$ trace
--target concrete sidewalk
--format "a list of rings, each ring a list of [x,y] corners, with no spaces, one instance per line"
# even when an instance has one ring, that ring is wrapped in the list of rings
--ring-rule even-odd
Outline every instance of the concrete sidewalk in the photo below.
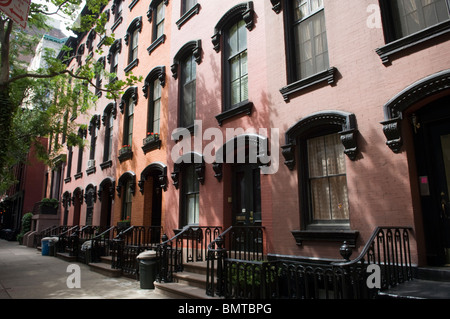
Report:
[[[167,299],[168,297],[153,289],[140,289],[139,281],[124,277],[116,278],[110,278],[90,270],[88,265],[80,263],[74,263],[80,266],[81,282],[81,288],[67,288],[67,278],[74,273],[67,269],[70,263],[55,257],[43,256],[39,250],[20,245],[16,242],[9,242],[0,238],[0,299]]]

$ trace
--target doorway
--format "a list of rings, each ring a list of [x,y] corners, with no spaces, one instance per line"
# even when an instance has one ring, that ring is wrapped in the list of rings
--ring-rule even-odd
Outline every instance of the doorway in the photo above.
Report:
[[[260,173],[260,167],[256,164],[237,164],[233,166],[232,180],[233,206],[233,226],[261,226],[261,196]]]
[[[449,200],[450,180],[450,97],[446,97],[432,103],[413,115],[416,124],[414,127],[415,135],[416,158],[418,170],[420,190],[427,255],[427,261],[429,265],[436,266],[450,265],[450,204]]]

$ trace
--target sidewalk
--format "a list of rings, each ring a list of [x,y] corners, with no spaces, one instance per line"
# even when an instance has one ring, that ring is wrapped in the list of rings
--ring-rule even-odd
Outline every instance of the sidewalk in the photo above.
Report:
[[[81,288],[68,288],[66,281],[73,271],[67,272],[67,268],[71,263],[65,261],[55,257],[43,256],[40,251],[20,245],[16,242],[9,242],[0,238],[0,299],[168,299],[165,295],[154,289],[140,289],[139,281],[124,277],[116,278],[110,278],[90,270],[88,265],[80,263],[74,263],[80,266],[81,280]]]

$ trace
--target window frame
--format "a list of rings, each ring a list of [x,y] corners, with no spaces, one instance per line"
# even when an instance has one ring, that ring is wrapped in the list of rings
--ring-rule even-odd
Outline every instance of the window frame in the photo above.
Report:
[[[299,193],[301,198],[300,203],[301,201],[302,229],[306,230],[317,229],[327,229],[331,228],[336,229],[350,229],[350,218],[343,220],[332,220],[334,219],[318,220],[314,219],[314,215],[311,180],[313,179],[310,175],[309,170],[311,163],[309,163],[307,141],[313,138],[322,137],[333,134],[339,134],[340,128],[339,126],[330,125],[328,126],[321,126],[319,127],[311,133],[301,136],[298,141],[299,149],[299,179]],[[346,188],[347,186],[347,173],[343,174],[339,174],[339,176],[345,176],[346,182]],[[329,179],[330,175],[322,176],[322,178]],[[347,207],[348,205],[348,195],[347,197]]]
[[[107,105],[103,113],[102,119],[102,123],[105,128],[103,158],[103,163],[99,166],[103,169],[107,168],[112,166],[112,153],[113,145],[114,137],[113,139],[114,133],[114,121],[116,118],[116,104],[112,102]]]
[[[305,183],[309,182],[307,171],[307,152],[305,151],[306,141],[309,138],[339,132],[341,142],[344,147],[343,152],[351,161],[355,161],[359,152],[357,140],[358,133],[355,114],[342,111],[328,110],[311,114],[301,119],[286,131],[285,140],[285,145],[282,146],[282,154],[285,159],[284,164],[293,172],[297,166],[299,208],[300,226],[300,230],[290,230],[298,245],[302,245],[304,241],[332,241],[341,242],[346,241],[350,246],[354,246],[359,233],[355,230],[350,230],[350,224],[329,224],[315,225],[309,223],[310,205],[309,189]],[[351,218],[351,205],[349,207],[349,221]],[[350,205],[350,198],[347,199]],[[300,165],[296,165],[297,160]]]
[[[296,54],[296,44],[294,32],[294,12],[289,8],[292,8],[294,0],[282,0],[282,6],[284,10],[285,40],[286,61],[287,85],[281,88],[280,91],[286,103],[293,97],[299,95],[309,88],[314,87],[320,88],[324,85],[335,85],[336,81],[337,69],[331,65],[329,50],[327,50],[328,56],[328,68],[304,78],[297,77]],[[324,7],[313,12],[309,15],[299,21],[305,21],[318,13],[323,11],[325,18],[325,26],[326,24],[326,8]],[[281,12],[281,6],[276,5],[274,11],[277,13]],[[329,47],[327,38],[327,47]]]
[[[138,55],[139,51],[139,34],[142,30],[142,16],[135,18],[130,24],[127,30],[126,34],[124,38],[125,43],[128,47],[128,65],[124,69],[125,72],[128,72],[138,65],[139,61]]]
[[[445,41],[447,38],[443,36],[450,34],[450,19],[444,21],[421,30],[415,33],[396,39],[395,34],[395,27],[393,21],[393,14],[389,0],[379,0],[385,45],[376,49],[375,51],[379,56],[382,62],[385,66],[389,66],[397,53],[407,50],[412,50],[421,51],[419,44],[428,42],[431,40],[436,39],[439,41]],[[450,1],[446,0],[448,9],[450,7]]]
[[[234,25],[243,20],[248,31],[252,31],[254,27],[254,19],[255,15],[253,1],[248,1],[237,5],[228,10],[217,23],[214,29],[214,34],[212,37],[212,43],[216,52],[219,54],[222,49],[222,53],[221,61],[224,72],[222,79],[223,94],[222,95],[222,109],[220,114],[216,115],[216,119],[221,127],[223,121],[244,114],[250,116],[253,109],[253,104],[250,99],[250,96],[244,101],[231,106],[231,85],[230,76],[231,70],[228,65],[227,52],[227,46],[226,46],[228,30]],[[248,73],[248,35],[247,37],[247,75]],[[247,82],[247,90],[248,92],[249,82]]]
[[[181,205],[180,224],[181,227],[192,226],[198,226],[200,217],[200,183],[197,177],[195,164],[191,163],[189,164],[184,164],[182,168],[181,177],[182,181],[181,190],[182,194],[180,204]],[[195,221],[191,222],[189,220],[190,216],[190,212],[188,210],[188,197],[194,195],[195,201],[195,207],[193,212],[192,212]],[[193,179],[191,181],[187,181],[188,174],[187,173],[188,170],[193,170],[189,176]],[[192,187],[193,191],[188,192],[187,190],[188,186]],[[188,182],[193,185],[187,185]]]

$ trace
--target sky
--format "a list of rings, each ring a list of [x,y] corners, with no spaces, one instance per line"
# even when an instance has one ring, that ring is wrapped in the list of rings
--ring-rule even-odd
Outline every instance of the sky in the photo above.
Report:
[[[61,31],[68,36],[72,35],[74,34],[66,30],[66,26],[73,24],[73,20],[69,19],[71,18],[66,16],[61,13],[56,14],[51,16],[52,17],[61,23],[60,26]],[[32,0],[31,2],[39,4],[44,4],[48,6],[48,11],[50,12],[54,12],[56,11],[56,7],[50,2],[48,2],[44,0]],[[80,10],[84,5],[84,0],[83,3],[80,7]]]

